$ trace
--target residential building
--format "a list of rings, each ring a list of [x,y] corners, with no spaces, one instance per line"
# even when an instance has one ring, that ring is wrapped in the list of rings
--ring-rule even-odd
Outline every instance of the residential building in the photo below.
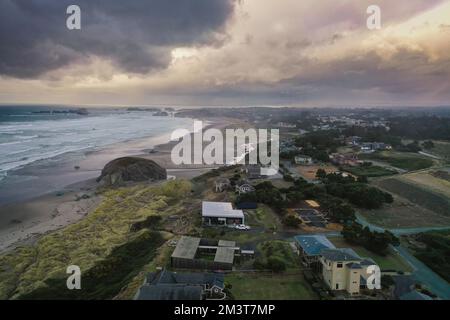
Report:
[[[294,160],[296,164],[301,165],[312,165],[314,163],[312,158],[310,156],[304,155],[297,155],[299,156],[295,156]]]
[[[159,271],[150,273],[147,275],[143,284],[135,295],[134,300],[193,300],[216,299],[222,299],[226,297],[223,292],[224,286],[224,274],[218,273],[178,273],[163,269]]]
[[[357,154],[352,153],[344,154],[335,153],[330,156],[330,161],[334,164],[338,166],[356,166],[360,164]]]
[[[363,138],[356,136],[351,136],[346,138],[345,139],[345,143],[350,146],[358,146]]]
[[[367,271],[369,266],[377,265],[371,258],[362,258],[353,250],[349,248],[336,248],[325,235],[299,235],[294,237],[299,256],[301,257],[302,261],[307,267],[312,269],[317,273],[321,275],[324,282],[329,289],[335,291],[345,291],[352,295],[356,295],[360,294],[360,290],[367,288],[367,281],[370,275]]]
[[[294,237],[296,246],[299,254],[304,263],[309,267],[312,267],[316,262],[318,264],[322,249],[334,249],[335,247],[328,239],[325,235],[299,235]],[[320,264],[314,266],[317,267],[316,268],[322,265]]]
[[[347,248],[342,248],[338,249],[322,249],[320,255],[320,261],[322,265],[322,276],[325,283],[331,290],[344,290],[353,295],[358,295],[361,289],[366,288],[367,280],[369,276],[367,272],[367,268],[372,265],[377,265],[374,261],[368,258],[361,258],[354,250]]]
[[[230,202],[216,202],[202,201],[202,220],[203,224],[207,225],[224,226],[230,226],[237,225],[245,223],[245,219],[244,214],[242,210],[235,210]]]
[[[231,185],[230,180],[226,178],[220,177],[222,178],[218,178],[215,182],[215,192],[219,192],[219,193],[229,189]]]
[[[218,240],[212,240],[186,236],[182,236],[178,241],[175,249],[171,257],[171,266],[174,268],[183,268],[203,270],[231,270],[235,262],[235,258],[240,257],[244,254],[236,244],[234,241]]]
[[[366,142],[368,143],[363,143],[361,146],[361,151],[367,153],[375,152],[376,151],[391,150],[392,148],[392,146],[391,145],[379,142]]]
[[[245,180],[241,180],[235,183],[235,190],[239,195],[247,193],[254,192],[255,190],[255,188],[251,185],[249,181]]]
[[[249,180],[250,178],[251,180],[256,179],[260,179],[264,177],[261,174],[261,166],[259,165],[248,165],[247,167],[246,165],[245,171]]]

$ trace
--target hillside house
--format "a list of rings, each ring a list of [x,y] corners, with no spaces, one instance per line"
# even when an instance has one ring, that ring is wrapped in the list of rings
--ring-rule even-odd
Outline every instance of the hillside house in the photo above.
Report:
[[[239,210],[233,209],[231,202],[216,202],[202,201],[202,221],[204,225],[215,226],[232,226],[246,223],[243,211]]]

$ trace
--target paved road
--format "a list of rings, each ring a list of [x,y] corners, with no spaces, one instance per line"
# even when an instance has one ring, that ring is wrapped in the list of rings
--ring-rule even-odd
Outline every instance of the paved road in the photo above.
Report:
[[[450,284],[445,280],[408,252],[408,250],[401,246],[395,247],[391,246],[393,250],[397,251],[411,266],[413,269],[412,275],[414,279],[420,283],[423,283],[425,286],[439,297],[443,299],[450,299]],[[403,235],[414,234],[436,230],[443,230],[450,229],[450,227],[442,228],[425,227],[423,228],[397,229],[387,229],[397,236]],[[384,232],[386,229],[374,225],[370,223],[360,215],[357,213],[357,221],[364,226],[368,226],[371,231]]]
[[[420,261],[408,252],[409,251],[401,246],[393,248],[395,250],[413,267],[414,271],[412,275],[414,279],[423,284],[439,297],[443,299],[450,300],[450,284]]]

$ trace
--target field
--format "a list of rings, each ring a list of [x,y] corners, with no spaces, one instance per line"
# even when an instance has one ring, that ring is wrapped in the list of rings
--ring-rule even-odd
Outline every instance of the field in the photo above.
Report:
[[[316,180],[316,174],[318,169],[322,169],[326,171],[328,173],[326,174],[332,173],[338,171],[338,170],[335,166],[329,165],[320,165],[302,166],[298,165],[300,166],[296,166],[295,170],[303,177],[308,180]]]
[[[425,151],[443,158],[449,160],[450,160],[450,144],[449,142],[441,141],[433,141],[435,147],[429,150],[425,150]]]
[[[231,285],[231,292],[235,299],[246,300],[311,300],[319,298],[312,290],[301,273],[295,274],[278,274],[242,273],[233,273],[226,276],[225,281],[226,283]]]
[[[381,270],[393,270],[407,272],[412,271],[409,265],[401,256],[394,252],[390,252],[388,255],[384,256],[379,255],[367,250],[361,246],[356,245],[346,242],[344,238],[340,237],[330,237],[329,240],[338,248],[352,248],[356,253],[362,257],[369,257],[373,259],[379,266]]]
[[[430,158],[413,153],[404,153],[388,151],[381,152],[377,152],[370,154],[359,154],[360,159],[377,161],[384,162],[394,167],[409,171],[412,171],[424,169],[431,167],[435,163]]]
[[[369,222],[382,227],[394,229],[401,228],[435,227],[447,226],[450,225],[450,218],[433,212],[420,206],[416,205],[401,197],[394,195],[394,203],[387,205],[386,203],[381,209],[373,210],[368,210],[360,209],[359,213]]]
[[[425,172],[409,173],[411,174],[402,175],[402,179],[413,184],[418,185],[431,191],[439,193],[446,196],[450,199],[450,181],[445,179],[450,176],[449,171],[441,170],[436,170],[438,171]]]
[[[378,166],[372,165],[372,166],[344,167],[343,169],[348,172],[356,176],[377,177],[387,176],[396,174],[399,172],[385,168]]]
[[[419,206],[423,207],[440,215],[448,217],[450,216],[450,199],[447,195],[436,192],[425,186],[420,185],[416,182],[409,182],[406,180],[395,178],[389,178],[374,182],[376,185],[381,187],[389,192],[396,194]]]

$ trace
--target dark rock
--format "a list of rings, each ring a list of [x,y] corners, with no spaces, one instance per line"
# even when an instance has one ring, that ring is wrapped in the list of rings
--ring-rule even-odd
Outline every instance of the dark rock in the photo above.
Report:
[[[133,157],[122,157],[124,158],[119,158],[112,161],[107,164],[102,171],[101,176],[96,181],[107,186],[119,186],[124,184],[127,182],[136,182],[152,180],[165,180],[167,176],[166,170],[153,161],[141,158]]]

